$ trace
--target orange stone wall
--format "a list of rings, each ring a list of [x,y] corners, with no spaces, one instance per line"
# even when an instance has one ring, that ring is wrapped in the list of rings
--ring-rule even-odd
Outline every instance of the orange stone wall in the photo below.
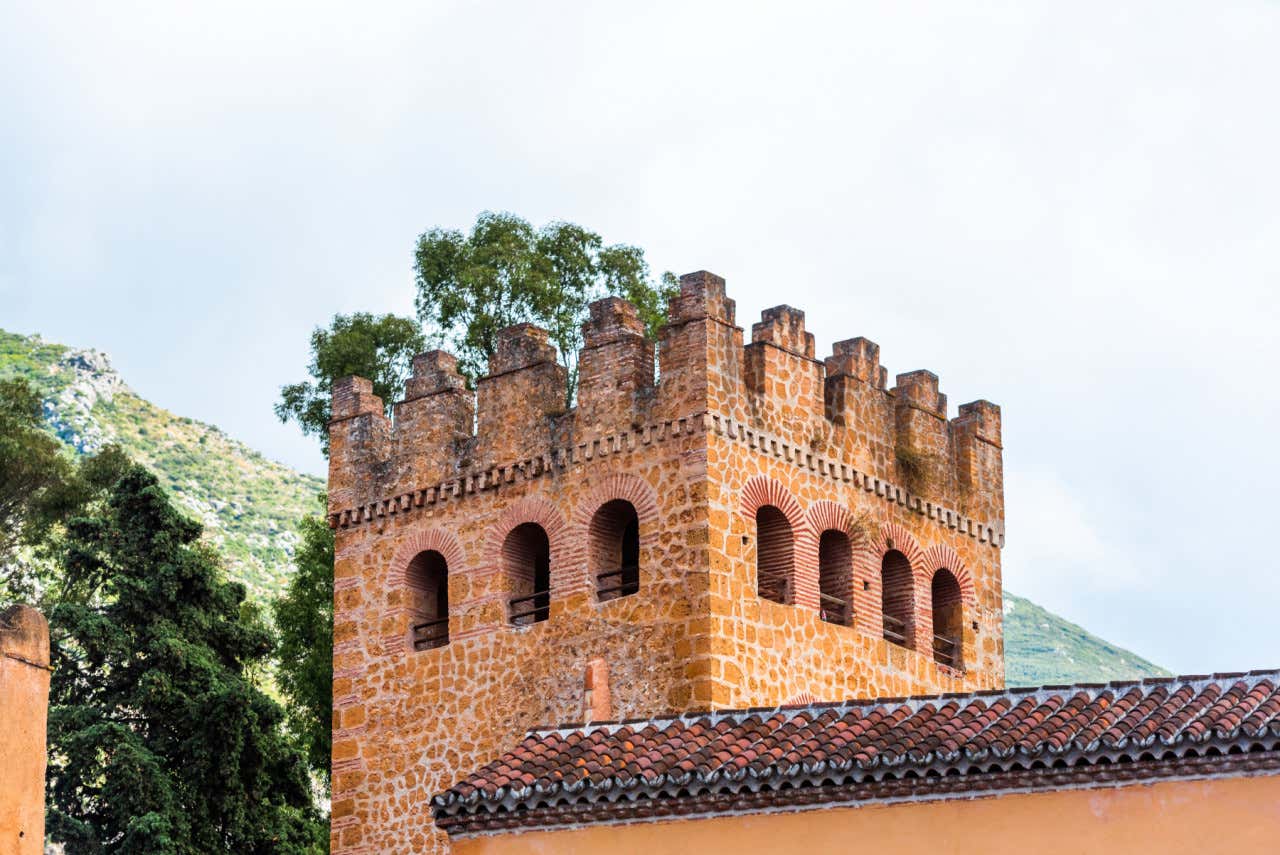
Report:
[[[44,850],[44,791],[46,764],[46,730],[50,678],[48,625],[40,611],[26,606],[12,606],[0,613],[0,855],[40,855]]]
[[[447,851],[447,838],[430,825],[429,798],[515,743],[530,726],[585,721],[607,709],[614,718],[790,701],[1002,686],[999,547],[1004,538],[998,408],[980,401],[949,422],[933,375],[915,371],[887,390],[875,345],[862,339],[837,344],[834,357],[818,363],[801,313],[784,306],[766,312],[746,347],[721,279],[701,272],[683,278],[657,349],[662,381],[655,381],[654,351],[633,308],[617,298],[597,302],[585,326],[576,407],[564,409],[564,372],[544,332],[526,324],[503,331],[488,375],[469,393],[448,353],[423,354],[390,421],[367,381],[352,377],[335,384],[331,429],[330,520],[336,532],[332,847],[334,852]],[[640,524],[640,588],[635,594],[600,603],[588,557],[588,527],[595,511],[615,498],[632,502]],[[510,530],[527,521],[541,524],[550,540],[550,620],[519,628],[507,621],[513,582],[503,568],[501,545]],[[448,561],[449,644],[414,651],[407,568],[423,550],[437,550]],[[756,596],[754,511],[765,502],[786,513],[794,539],[794,600],[785,606]],[[816,540],[827,527],[850,532],[855,546],[847,580],[854,593],[854,626],[839,626],[819,619]],[[929,588],[932,571],[941,566],[958,576],[964,600],[964,668],[938,665],[929,651]],[[916,652],[881,638],[879,558],[890,547],[905,553],[912,563]]]
[[[744,348],[729,305],[721,328],[720,396],[711,402],[708,460],[710,516],[713,704],[724,709],[808,699],[835,700],[1002,687],[1003,659],[1000,548],[1004,536],[999,408],[984,401],[963,406],[959,417],[948,422],[936,375],[923,370],[897,376],[897,386],[887,389],[876,346],[862,338],[835,344],[836,356],[816,361],[813,336],[805,331],[803,313],[784,305],[765,311]],[[764,504],[776,507],[789,519],[794,541],[793,601],[784,605],[757,596],[755,511]],[[852,533],[853,624],[842,626],[820,619],[818,549],[823,531]],[[880,560],[890,548],[905,554],[912,567],[913,630],[907,646],[887,642],[882,635]],[[945,567],[960,583],[964,626],[960,669],[937,663],[933,655],[932,574]],[[724,283],[704,274],[699,286],[718,292]],[[904,472],[899,457],[917,463],[914,471]]]

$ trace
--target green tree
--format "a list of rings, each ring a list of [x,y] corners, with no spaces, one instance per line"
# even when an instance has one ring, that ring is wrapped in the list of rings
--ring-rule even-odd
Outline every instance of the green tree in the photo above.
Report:
[[[36,512],[51,492],[58,489],[71,474],[72,468],[58,441],[42,430],[42,409],[40,396],[36,389],[23,378],[0,380],[0,568],[6,568],[0,583],[0,591],[16,584],[10,575],[16,571],[16,564],[11,570],[8,563],[20,543],[37,541],[44,535],[47,516]]]
[[[38,391],[23,379],[0,381],[0,602],[28,602],[44,605],[60,596],[62,572],[57,562],[64,520],[116,481],[128,459],[118,447],[109,445],[97,454],[72,460],[57,440],[42,430],[41,407]]]
[[[223,581],[215,554],[198,542],[201,526],[179,514],[149,471],[133,466],[88,513],[67,523],[64,598],[52,611],[54,655],[49,722],[49,833],[72,853],[295,853],[323,851],[325,831],[313,808],[304,758],[282,732],[283,711],[245,676],[272,653],[272,636],[246,605],[244,587]]]
[[[104,500],[110,489],[133,464],[120,446],[108,445],[95,454],[80,457],[62,473],[56,482],[48,485],[27,507],[22,525],[24,546],[19,559],[12,561],[0,583],[0,601],[23,601],[38,604],[47,611],[56,603],[68,595],[62,564],[66,537],[66,521]]]
[[[486,212],[479,216],[470,233],[436,228],[419,236],[415,257],[417,292],[415,303],[420,321],[459,359],[461,369],[471,378],[482,376],[496,348],[497,334],[502,328],[525,321],[546,327],[569,373],[568,403],[572,402],[576,387],[578,351],[582,345],[581,328],[590,302],[608,295],[622,296],[637,305],[652,337],[662,322],[665,302],[674,292],[674,278],[667,274],[654,284],[641,249],[627,245],[604,246],[600,235],[572,223],[554,222],[538,229],[513,214]]]
[[[306,753],[313,772],[324,781],[329,780],[331,736],[334,536],[321,516],[312,516],[299,521],[301,541],[294,555],[295,573],[290,579],[285,593],[271,605],[280,638],[277,653],[279,685],[289,703],[289,724]]]
[[[328,329],[315,328],[311,336],[311,362],[307,369],[312,379],[283,387],[274,411],[281,422],[296,421],[305,434],[319,437],[326,456],[328,452],[327,426],[330,416],[332,383],[336,380],[352,374],[372,380],[374,393],[380,396],[388,407],[400,397],[411,370],[412,357],[426,349],[425,339],[418,324],[413,320],[386,314],[355,313],[351,315],[336,315]]]

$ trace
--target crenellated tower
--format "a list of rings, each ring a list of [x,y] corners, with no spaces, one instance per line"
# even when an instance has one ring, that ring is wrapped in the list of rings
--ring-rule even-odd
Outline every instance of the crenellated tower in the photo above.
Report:
[[[900,373],[891,388],[876,344],[862,337],[841,341],[820,361],[802,312],[785,305],[766,310],[746,341],[721,278],[702,271],[683,277],[655,347],[632,305],[614,297],[594,303],[584,327],[576,405],[565,410],[566,373],[545,331],[525,323],[502,331],[488,373],[469,390],[452,356],[438,351],[416,357],[404,400],[387,410],[362,378],[335,383],[330,438],[330,521],[335,533],[333,852],[444,851],[448,842],[430,826],[429,797],[514,744],[533,725],[795,702],[994,688],[1003,685],[1000,560],[1004,517],[999,407],[984,401],[962,405],[954,419],[931,371]]]

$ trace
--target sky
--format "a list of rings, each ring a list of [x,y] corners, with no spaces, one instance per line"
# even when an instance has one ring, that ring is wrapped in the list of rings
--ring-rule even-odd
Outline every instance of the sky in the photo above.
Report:
[[[742,326],[783,301],[804,310],[822,355],[833,341],[864,334],[878,343],[890,374],[929,367],[953,405],[983,397],[1003,406],[1007,513],[1005,587],[1181,674],[1280,666],[1280,552],[1267,546],[1277,527],[1273,491],[1280,476],[1277,288],[1280,284],[1280,3],[698,3],[379,3],[59,4],[0,0],[0,328],[105,351],[137,392],[174,412],[214,423],[270,456],[319,475],[325,468],[316,443],[272,416],[279,387],[304,378],[309,332],[341,311],[412,313],[414,238],[430,227],[467,228],[481,210],[510,210],[537,224],[564,218],[644,249],[655,271],[711,270],[726,277]]]

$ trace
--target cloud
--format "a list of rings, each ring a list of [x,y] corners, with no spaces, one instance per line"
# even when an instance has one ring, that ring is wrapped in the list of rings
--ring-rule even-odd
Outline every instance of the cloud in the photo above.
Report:
[[[1104,593],[1141,588],[1147,579],[1142,556],[1131,554],[1126,539],[1113,537],[1114,533],[1093,517],[1096,507],[1076,496],[1054,472],[1010,468],[1006,480],[1007,527],[1010,533],[1002,558],[1006,569],[1005,584],[1032,599],[1052,599],[1060,597],[1062,587],[1089,588]]]
[[[71,15],[49,4],[6,5],[0,19],[0,325],[106,350],[138,391],[178,412],[212,421],[278,459],[323,472],[316,445],[270,415],[279,386],[302,376],[308,331],[340,310],[412,312],[412,238],[431,225],[465,227],[480,209],[511,209],[537,222],[565,217],[645,248],[656,270],[711,269],[726,276],[744,326],[763,308],[785,301],[806,310],[820,345],[859,334],[879,342],[890,372],[933,368],[953,403],[986,397],[1004,406],[1009,517],[1009,585],[1177,670],[1229,668],[1280,652],[1267,605],[1280,591],[1269,549],[1269,489],[1280,477],[1280,449],[1269,439],[1280,414],[1278,306],[1280,223],[1280,112],[1269,108],[1280,73],[1280,10],[1264,1],[1212,6],[1021,3],[976,8],[943,3],[758,5],[660,2],[640,7],[552,2],[541,4],[402,3],[371,6],[230,3],[199,10],[178,4],[120,3]],[[1194,603],[1196,632],[1167,621]]]

